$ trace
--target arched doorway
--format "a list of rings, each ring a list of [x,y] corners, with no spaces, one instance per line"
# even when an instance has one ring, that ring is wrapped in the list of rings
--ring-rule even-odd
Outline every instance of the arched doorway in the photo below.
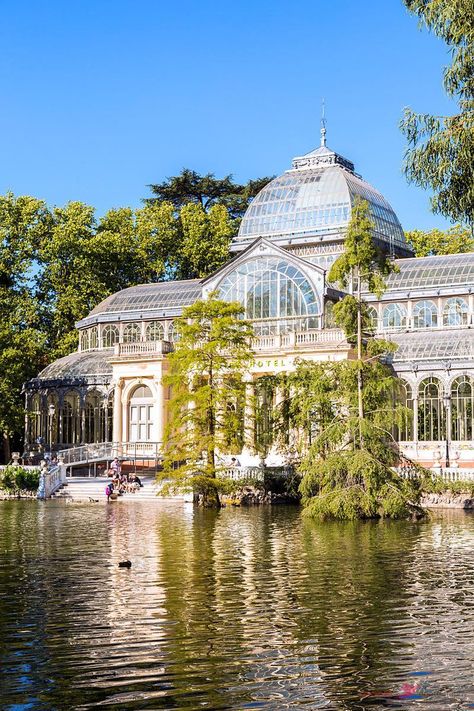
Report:
[[[153,437],[154,398],[149,387],[145,385],[138,385],[133,391],[130,397],[129,406],[129,442],[143,442],[152,441]]]

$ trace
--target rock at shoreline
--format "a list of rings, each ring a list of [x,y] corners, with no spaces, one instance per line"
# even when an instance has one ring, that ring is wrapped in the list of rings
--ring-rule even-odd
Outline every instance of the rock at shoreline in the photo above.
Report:
[[[468,510],[474,510],[474,499],[469,497],[468,494],[454,494],[450,492],[446,492],[441,494],[437,493],[424,494],[421,500],[421,505],[426,508],[452,508]]]

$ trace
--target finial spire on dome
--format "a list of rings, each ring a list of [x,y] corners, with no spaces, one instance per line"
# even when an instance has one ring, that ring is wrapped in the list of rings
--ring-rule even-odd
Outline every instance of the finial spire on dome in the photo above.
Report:
[[[326,129],[325,108],[325,100],[323,97],[322,101],[321,118],[321,147],[326,147]]]

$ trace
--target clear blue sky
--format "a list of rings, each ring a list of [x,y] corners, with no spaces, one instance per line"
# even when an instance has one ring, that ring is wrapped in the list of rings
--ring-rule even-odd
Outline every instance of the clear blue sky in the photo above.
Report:
[[[291,159],[319,145],[320,97],[325,96],[329,146],[354,161],[359,172],[388,198],[406,229],[446,225],[443,219],[430,214],[428,194],[406,183],[401,171],[404,143],[398,124],[404,106],[439,115],[453,110],[441,87],[442,66],[450,60],[446,46],[418,26],[416,18],[407,12],[401,0],[240,0],[233,2],[214,0],[167,2],[160,0],[31,0],[22,2],[0,0],[1,109],[0,114],[0,191],[36,195],[55,205],[78,199],[94,205],[99,214],[119,205],[137,206],[148,193],[147,186],[187,167],[221,176],[231,172],[239,180],[280,173],[290,165]]]

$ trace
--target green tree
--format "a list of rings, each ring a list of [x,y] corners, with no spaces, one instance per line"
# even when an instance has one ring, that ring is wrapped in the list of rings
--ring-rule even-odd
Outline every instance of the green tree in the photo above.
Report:
[[[367,324],[367,308],[364,304],[362,293],[364,287],[379,296],[383,293],[385,286],[383,277],[387,275],[393,270],[393,266],[383,249],[376,246],[373,237],[374,224],[367,201],[357,200],[353,207],[351,220],[348,226],[343,253],[333,264],[328,277],[331,282],[337,283],[344,288],[349,287],[352,292],[334,306],[334,316],[336,323],[344,329],[350,342],[355,339],[357,346],[358,374],[358,410],[361,429],[364,415],[362,391],[362,361],[364,328]],[[361,445],[363,441],[361,430]]]
[[[384,287],[383,277],[393,268],[386,255],[375,246],[373,239],[373,226],[367,202],[362,201],[355,204],[345,240],[345,251],[335,262],[329,275],[329,280],[353,291],[334,307],[335,323],[344,328],[347,339],[357,345],[357,359],[323,364],[301,363],[289,378],[289,390],[292,394],[289,410],[290,424],[302,433],[300,471],[302,475],[301,491],[308,514],[321,518],[351,519],[384,516],[400,517],[419,510],[418,503],[419,495],[414,485],[400,478],[392,469],[399,459],[398,449],[391,431],[406,422],[407,410],[395,401],[399,383],[385,359],[393,350],[392,344],[365,336],[367,312],[362,295],[364,288],[380,294]]]
[[[272,178],[265,177],[249,181],[245,184],[234,183],[232,174],[220,179],[211,173],[202,175],[192,170],[184,168],[178,176],[170,177],[160,184],[153,184],[149,186],[154,197],[144,199],[146,204],[151,204],[165,200],[171,202],[178,211],[190,202],[199,205],[207,212],[214,205],[223,205],[228,209],[231,219],[241,219],[251,200]]]
[[[431,189],[434,194],[431,201],[433,211],[444,215],[450,219],[474,225],[474,14],[471,0],[404,0],[408,9],[419,17],[422,24],[447,43],[451,56],[451,64],[445,68],[443,80],[445,91],[458,105],[458,112],[451,116],[435,116],[427,114],[418,114],[407,108],[400,126],[408,141],[404,169],[408,180],[422,187]]]
[[[232,223],[227,209],[222,205],[216,204],[211,207],[208,212],[199,204],[188,203],[181,208],[179,215],[179,219],[181,230],[181,239],[177,246],[175,254],[177,278],[202,278],[216,270],[228,260],[230,243],[233,233]]]
[[[171,399],[169,403],[169,420],[165,435],[165,455],[164,470],[159,480],[165,482],[164,491],[192,490],[200,494],[205,505],[219,506],[219,492],[226,484],[218,475],[222,468],[218,460],[218,453],[237,447],[241,426],[241,412],[245,386],[243,378],[254,358],[249,343],[253,333],[252,325],[242,319],[243,309],[240,304],[221,301],[212,293],[207,300],[200,300],[185,309],[177,324],[179,339],[169,357],[171,370],[164,381],[171,386]]]
[[[52,357],[66,355],[77,347],[77,334],[74,323],[86,316],[98,303],[112,293],[135,284],[163,280],[173,273],[175,262],[174,252],[179,233],[179,227],[170,203],[147,206],[135,212],[128,208],[109,210],[97,224],[93,207],[74,201],[62,208],[54,208],[52,227],[41,243],[39,253],[40,270],[37,277],[38,292],[42,304],[43,328],[47,334]]]
[[[44,202],[28,196],[16,197],[9,193],[0,197],[0,430],[2,434],[3,454],[4,462],[10,459],[11,438],[18,447],[24,424],[24,406],[21,392],[24,381],[35,375],[45,362],[45,338],[39,327],[37,301],[33,292],[32,278],[39,245],[49,232],[52,217]]]
[[[429,231],[414,230],[406,233],[406,239],[411,245],[417,257],[421,257],[433,255],[438,255],[455,254],[474,251],[474,237],[470,229],[464,227],[458,224],[446,230],[433,229]]]

